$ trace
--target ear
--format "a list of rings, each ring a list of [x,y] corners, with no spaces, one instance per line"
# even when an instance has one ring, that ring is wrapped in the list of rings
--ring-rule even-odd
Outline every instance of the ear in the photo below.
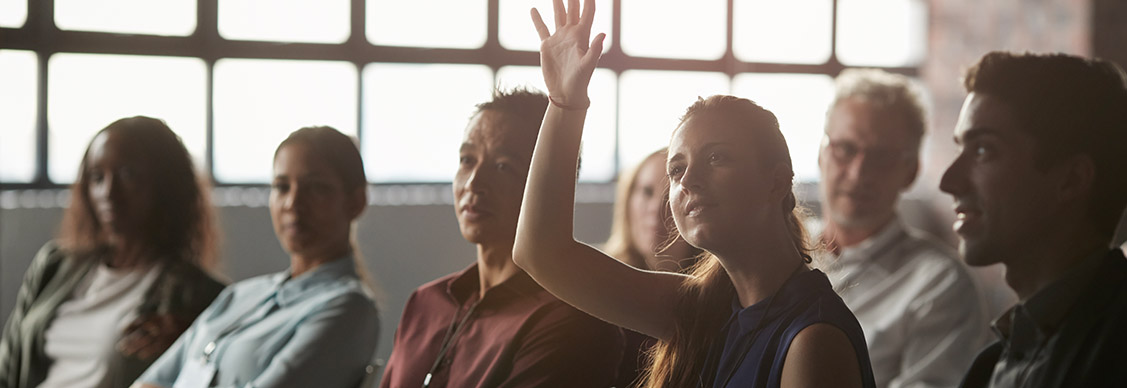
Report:
[[[368,185],[365,184],[355,189],[346,199],[346,211],[351,220],[355,221],[363,212],[367,206],[367,193]]]
[[[1085,200],[1091,195],[1096,172],[1095,163],[1089,155],[1083,154],[1077,154],[1059,162],[1057,166],[1053,167],[1051,174],[1058,175],[1057,186],[1057,195],[1060,200],[1065,201]]]

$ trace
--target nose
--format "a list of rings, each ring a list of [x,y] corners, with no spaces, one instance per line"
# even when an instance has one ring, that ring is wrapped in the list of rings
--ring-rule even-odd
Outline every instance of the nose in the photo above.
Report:
[[[941,178],[939,189],[942,191],[955,196],[965,192],[967,185],[967,168],[965,159],[959,155],[946,170]]]
[[[471,169],[464,184],[464,189],[474,194],[480,195],[487,192],[489,177],[489,170],[487,163],[480,163]]]
[[[849,161],[845,168],[847,177],[854,181],[862,184],[872,179],[875,175],[880,173],[876,158],[871,157],[865,152],[859,152]]]
[[[306,199],[308,196],[306,192],[308,189],[298,184],[293,184],[289,190],[282,195],[282,208],[286,210],[292,210],[299,209],[305,206]]]
[[[703,164],[694,164],[690,163],[685,166],[685,170],[680,178],[679,182],[681,186],[681,190],[685,192],[698,192],[703,186],[708,172],[706,168]]]

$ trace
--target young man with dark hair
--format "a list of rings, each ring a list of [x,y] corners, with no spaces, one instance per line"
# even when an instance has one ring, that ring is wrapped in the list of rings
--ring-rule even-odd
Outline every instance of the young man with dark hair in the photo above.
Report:
[[[1124,386],[1127,382],[1127,330],[1127,262],[1122,251],[1111,246],[1117,222],[1127,203],[1127,88],[1122,70],[1110,62],[1058,54],[1044,55],[991,52],[968,71],[965,81],[967,96],[954,133],[961,152],[943,176],[941,189],[955,197],[955,229],[960,238],[960,251],[969,265],[1005,264],[1007,284],[1017,293],[1020,302],[997,319],[993,326],[1000,339],[981,352],[963,381],[963,387],[1057,387]]]
[[[624,342],[622,330],[573,308],[549,294],[511,260],[517,221],[535,143],[549,99],[541,93],[518,90],[510,92],[495,92],[492,101],[478,105],[466,131],[453,184],[456,214],[463,237],[478,248],[476,261],[466,269],[420,286],[409,298],[395,335],[393,350],[382,378],[382,388],[456,387],[608,387],[614,381],[623,352]]]

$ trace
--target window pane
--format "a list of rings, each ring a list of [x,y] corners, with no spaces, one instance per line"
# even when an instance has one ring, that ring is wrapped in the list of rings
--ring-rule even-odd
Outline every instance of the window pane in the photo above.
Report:
[[[493,73],[488,67],[479,65],[407,64],[369,64],[364,70],[363,78],[364,102],[364,135],[361,147],[365,156],[368,179],[377,182],[442,182],[451,181],[457,169],[458,151],[467,124],[477,104],[489,100]]]
[[[621,0],[621,42],[623,51],[630,56],[695,59],[718,59],[724,54],[726,47],[726,24],[727,6],[725,0],[695,0],[690,6],[683,0]]]
[[[668,145],[672,134],[685,110],[700,97],[729,93],[730,81],[728,77],[721,73],[632,70],[622,73],[620,87],[619,146],[620,166],[627,167],[640,162],[646,155]]]
[[[22,27],[26,20],[27,14],[27,2],[30,0],[0,0],[0,27],[17,28]]]
[[[214,73],[214,170],[217,181],[233,183],[261,183],[270,182],[274,149],[288,134],[302,127],[323,125],[330,126],[346,134],[355,135],[357,126],[358,80],[355,66],[345,62],[239,59],[223,59],[216,62]]]
[[[824,129],[826,110],[833,97],[833,79],[825,75],[803,74],[754,74],[747,73],[737,75],[733,82],[734,95],[751,99],[776,115],[790,151],[796,181],[817,181],[819,174],[817,162],[818,149]]]
[[[218,4],[218,33],[226,39],[240,40],[324,43],[341,43],[348,39],[350,32],[350,2],[346,0],[220,0]]]
[[[818,64],[826,62],[830,58],[831,46],[832,0],[795,0],[787,1],[765,0],[736,0],[734,4],[733,27],[733,50],[736,57],[743,61],[762,62]]]
[[[480,48],[486,40],[487,4],[486,0],[368,0],[366,11],[366,33],[369,40],[375,45],[459,48]]]
[[[27,183],[33,181],[36,170],[37,143],[36,138],[36,127],[38,92],[38,61],[34,52],[18,50],[0,50],[0,91],[0,128],[4,128],[0,133],[0,182],[10,182]]]
[[[927,6],[923,0],[839,0],[838,7],[837,42],[837,58],[843,64],[853,66],[911,66],[921,62],[927,50]]]
[[[615,175],[615,144],[617,88],[616,77],[613,71],[599,68],[595,70],[588,91],[591,101],[591,105],[586,118],[582,142],[582,160],[580,172],[580,181],[603,182],[612,180]],[[497,72],[497,85],[503,90],[519,86],[526,86],[546,92],[540,67],[524,66],[505,66]]]
[[[192,34],[196,27],[196,0],[55,0],[55,23],[61,29],[118,33],[184,36]]]
[[[52,56],[48,64],[48,121],[49,127],[48,158],[48,171],[50,179],[56,183],[68,183],[74,181],[82,155],[94,133],[120,118],[141,115],[162,119],[177,133],[199,166],[203,165],[206,136],[206,65],[202,60],[195,58],[62,53]]]
[[[540,42],[530,17],[530,8],[536,8],[549,26],[550,30],[554,31],[552,0],[500,0],[499,9],[499,40],[502,46],[512,50],[539,51]],[[600,32],[608,34],[603,47],[603,53],[608,51],[613,41],[611,31],[612,0],[596,0],[596,15],[592,30],[592,36]]]

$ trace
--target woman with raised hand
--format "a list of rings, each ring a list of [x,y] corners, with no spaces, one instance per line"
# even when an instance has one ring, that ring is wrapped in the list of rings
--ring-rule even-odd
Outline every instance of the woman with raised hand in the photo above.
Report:
[[[139,387],[301,387],[354,388],[361,382],[375,350],[378,337],[378,314],[370,291],[365,285],[365,273],[352,237],[355,222],[367,205],[367,183],[360,154],[351,138],[329,127],[307,127],[294,132],[278,146],[275,155],[269,205],[275,233],[284,250],[289,253],[290,268],[282,272],[241,281],[228,287],[164,355],[136,381]]]
[[[586,0],[581,14],[576,0],[565,9],[562,0],[554,0],[556,30],[552,34],[534,9],[533,20],[541,39],[541,65],[552,103],[545,115],[530,170],[514,248],[514,260],[538,282],[561,299],[597,317],[660,339],[644,385],[651,387],[870,387],[874,385],[863,334],[854,316],[834,292],[824,274],[809,268],[808,242],[796,209],[789,152],[774,115],[748,100],[717,95],[691,105],[671,138],[667,163],[671,208],[676,226],[686,241],[708,253],[687,275],[638,270],[573,239],[574,176],[588,99],[586,89],[602,48],[603,33],[588,42],[595,0]]]
[[[31,263],[0,341],[0,388],[63,387],[126,387],[165,351],[222,290],[223,285],[208,274],[215,261],[215,232],[206,184],[196,175],[188,152],[173,131],[161,120],[141,116],[119,119],[96,133],[84,154],[58,239],[45,245]]]

